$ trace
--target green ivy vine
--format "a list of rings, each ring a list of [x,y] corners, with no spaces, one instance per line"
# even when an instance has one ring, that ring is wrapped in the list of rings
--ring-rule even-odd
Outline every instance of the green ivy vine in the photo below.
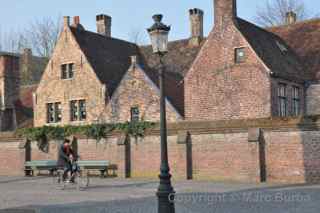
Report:
[[[17,130],[17,134],[21,137],[24,137],[32,141],[37,141],[39,149],[46,152],[48,148],[48,141],[53,140],[60,141],[72,135],[83,135],[89,138],[95,139],[98,143],[102,139],[107,137],[110,133],[114,131],[118,131],[129,136],[137,138],[139,137],[143,138],[146,130],[153,127],[154,123],[150,122],[143,121],[139,122],[132,122],[109,124],[94,124],[79,126],[65,125],[67,126],[47,126],[30,128],[26,128]]]

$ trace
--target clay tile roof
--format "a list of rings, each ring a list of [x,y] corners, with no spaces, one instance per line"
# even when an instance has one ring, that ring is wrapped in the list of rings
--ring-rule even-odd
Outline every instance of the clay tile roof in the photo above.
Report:
[[[131,64],[130,60],[130,56],[134,55],[138,55],[138,48],[135,44],[131,43],[121,40],[104,36],[97,33],[87,31],[79,29],[72,27],[70,28],[78,43],[81,49],[86,56],[101,82],[105,84],[107,88],[109,97],[111,97],[121,80],[123,76],[129,68]]]
[[[183,40],[173,41],[168,43],[168,52],[166,55],[164,60],[165,64],[166,81],[165,88],[167,97],[181,115],[184,115],[184,84],[183,79],[186,74],[189,70],[203,44],[205,40],[198,46],[189,46],[189,39],[185,39]],[[157,74],[160,67],[159,60],[158,56],[154,55],[152,52],[152,48],[150,45],[140,47],[140,52],[143,59],[144,65],[144,69],[153,82],[158,86],[158,76]]]
[[[320,80],[320,71],[319,73],[320,67],[320,19],[313,19],[305,21],[298,22],[294,24],[274,27],[266,29],[276,34],[286,41],[287,44],[294,49],[297,54],[303,62],[305,67],[308,72],[309,79],[314,80]]]
[[[301,64],[300,60],[296,53],[286,43],[283,39],[276,35],[242,19],[238,18],[237,19],[236,25],[240,31],[245,37],[246,39],[260,58],[265,64],[274,74],[275,76],[286,79],[291,80],[303,82],[306,78],[306,73],[303,68]]]

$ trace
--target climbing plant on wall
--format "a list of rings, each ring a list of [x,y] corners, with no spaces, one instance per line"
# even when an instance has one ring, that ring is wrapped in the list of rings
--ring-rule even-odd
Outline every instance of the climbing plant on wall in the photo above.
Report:
[[[72,135],[83,135],[89,138],[95,139],[98,143],[102,139],[107,137],[110,133],[114,131],[118,131],[123,134],[136,138],[140,137],[144,137],[146,130],[153,127],[154,123],[150,122],[143,121],[139,122],[132,122],[109,124],[94,124],[79,126],[65,125],[67,126],[47,126],[30,128],[26,128],[17,130],[17,134],[21,137],[24,137],[31,141],[37,141],[38,147],[41,151],[48,152],[48,142],[52,140],[60,141]]]

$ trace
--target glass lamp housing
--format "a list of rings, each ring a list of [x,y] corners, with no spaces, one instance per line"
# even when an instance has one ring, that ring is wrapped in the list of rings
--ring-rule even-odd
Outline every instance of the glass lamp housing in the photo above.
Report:
[[[150,38],[153,51],[153,53],[158,54],[163,54],[167,52],[168,50],[168,37],[170,29],[170,26],[167,26],[161,22],[163,16],[161,15],[154,15],[153,18],[155,22],[148,30],[148,31]]]

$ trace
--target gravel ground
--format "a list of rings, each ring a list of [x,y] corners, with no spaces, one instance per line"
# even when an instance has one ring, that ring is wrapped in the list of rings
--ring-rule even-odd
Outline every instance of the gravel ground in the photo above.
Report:
[[[74,186],[69,186],[64,190],[57,189],[56,185],[53,184],[53,179],[49,177],[36,177],[32,178],[20,177],[0,177],[0,213],[4,212],[11,213],[57,213],[89,212],[108,213],[156,213],[157,202],[155,192],[159,182],[152,180],[134,180],[108,179],[92,178],[90,186],[85,191],[77,191]],[[287,186],[260,184],[218,183],[210,182],[188,181],[179,181],[173,183],[177,193],[175,204],[177,213],[201,212],[210,213],[231,213],[235,212],[240,213],[296,213],[320,213],[320,185],[295,185]]]

